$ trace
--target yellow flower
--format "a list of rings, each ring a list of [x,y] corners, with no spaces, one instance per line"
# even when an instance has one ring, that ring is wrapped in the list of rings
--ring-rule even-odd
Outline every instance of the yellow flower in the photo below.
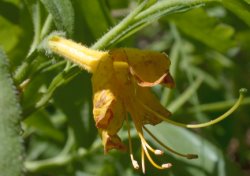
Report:
[[[191,159],[199,157],[194,154],[182,154],[177,152],[164,144],[145,127],[146,124],[156,125],[164,121],[168,122],[175,125],[184,127],[193,128],[208,126],[218,122],[226,117],[234,111],[239,105],[243,98],[242,93],[239,99],[231,109],[221,116],[216,119],[206,123],[201,124],[187,125],[172,121],[168,118],[171,114],[168,110],[164,108],[150,90],[150,87],[161,84],[171,88],[175,86],[173,79],[169,71],[170,61],[167,55],[158,52],[141,50],[129,48],[121,48],[108,51],[99,51],[90,49],[74,42],[63,38],[54,36],[49,39],[49,48],[53,51],[67,58],[93,74],[92,78],[93,92],[93,109],[94,119],[101,136],[105,153],[112,149],[125,150],[126,146],[122,142],[117,133],[121,128],[125,120],[128,127],[129,151],[132,164],[135,169],[139,169],[139,164],[133,155],[128,114],[129,114],[134,124],[142,145],[141,164],[142,171],[145,172],[145,155],[152,165],[159,169],[165,169],[171,167],[172,163],[164,163],[160,165],[154,162],[149,153],[151,152],[156,155],[163,155],[162,150],[156,149],[150,146],[144,137],[144,132],[148,133],[149,135],[165,149],[177,155]]]
[[[141,51],[136,49],[124,48],[122,49],[115,49],[108,52],[108,57],[104,57],[100,60],[95,72],[93,74],[92,80],[94,96],[94,108],[93,112],[97,127],[102,135],[102,138],[105,152],[115,148],[115,149],[124,150],[125,146],[121,141],[117,134],[122,126],[124,120],[127,120],[127,113],[129,113],[135,125],[136,129],[141,141],[143,151],[152,163],[158,168],[169,167],[170,165],[159,166],[154,163],[147,151],[150,150],[157,154],[162,154],[161,150],[155,150],[151,147],[149,145],[144,138],[143,129],[145,124],[150,124],[155,125],[163,121],[154,114],[143,107],[143,105],[149,107],[154,111],[167,117],[172,114],[162,106],[154,95],[150,91],[147,87],[162,83],[170,87],[174,87],[174,83],[169,71],[170,62],[166,55],[157,52],[147,51]],[[138,163],[133,158],[131,141],[129,133],[130,153],[132,161],[135,168],[139,167]]]

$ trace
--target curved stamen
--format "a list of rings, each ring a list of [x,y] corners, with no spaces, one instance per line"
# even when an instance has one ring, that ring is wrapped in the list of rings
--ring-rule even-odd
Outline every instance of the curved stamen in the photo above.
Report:
[[[164,152],[158,149],[153,149],[147,142],[144,137],[145,136],[141,136],[143,135],[139,133],[138,134],[141,139],[141,141],[142,139],[145,145],[150,151],[156,155],[162,155],[163,153]]]
[[[130,131],[130,127],[129,122],[126,114],[126,119],[125,117],[126,121],[128,130],[128,134],[129,148],[130,156],[132,164],[134,168],[135,169],[139,169],[139,165],[137,161],[134,159],[132,147],[132,143]]]
[[[147,148],[144,142],[143,141],[142,139],[141,142],[141,143],[144,151],[148,159],[152,165],[158,169],[166,169],[172,166],[171,163],[167,163],[161,165],[163,166],[160,166],[154,162],[149,153],[148,152]]]
[[[141,101],[137,99],[138,102],[147,110],[159,118],[171,124],[182,127],[189,128],[200,128],[209,126],[217,123],[223,120],[235,111],[240,105],[243,100],[244,96],[244,95],[247,91],[248,90],[243,88],[239,90],[240,94],[240,95],[238,99],[232,107],[222,115],[211,121],[199,124],[185,124],[173,121],[163,116],[157,112],[156,112],[146,105],[141,102]]]
[[[178,152],[167,146],[163,143],[155,136],[144,126],[143,127],[143,128],[154,140],[167,150],[179,156],[186,157],[184,158],[190,159],[194,159],[198,158],[198,155],[194,154],[182,154]]]

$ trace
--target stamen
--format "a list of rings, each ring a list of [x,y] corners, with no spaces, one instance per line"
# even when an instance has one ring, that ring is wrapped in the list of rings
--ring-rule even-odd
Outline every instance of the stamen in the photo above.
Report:
[[[223,120],[231,114],[239,107],[242,102],[244,98],[244,96],[247,91],[247,89],[243,88],[239,90],[240,94],[240,95],[238,99],[232,107],[222,115],[211,121],[199,124],[185,124],[173,121],[163,116],[157,112],[156,112],[146,105],[141,102],[141,101],[137,99],[138,102],[147,110],[156,116],[165,121],[173,125],[174,125],[187,128],[200,128],[209,126],[217,123]]]
[[[162,164],[162,167],[166,169],[170,168],[171,166],[172,168],[172,164],[170,163],[165,163],[167,164]]]
[[[163,155],[164,152],[158,149],[156,149],[154,153],[156,155]]]
[[[156,155],[162,155],[164,152],[158,149],[153,149],[147,142],[142,134],[138,132],[138,134],[141,139],[142,141],[143,139],[143,142],[148,149],[153,153]]]
[[[142,171],[145,175],[145,153],[143,149],[143,147],[141,147],[141,163],[142,167]]]
[[[198,155],[194,154],[182,154],[167,146],[163,143],[155,136],[144,126],[143,127],[143,128],[154,140],[167,150],[179,156],[186,157],[184,158],[190,159],[194,159],[198,158]]]
[[[130,155],[133,167],[135,168],[133,169],[137,169],[135,170],[139,169],[139,165],[137,161],[133,158],[133,155]]]
[[[148,152],[147,147],[146,147],[144,142],[142,141],[144,140],[141,140],[142,146],[145,153],[148,159],[152,165],[158,169],[165,169],[169,168],[164,166],[167,166],[164,164],[161,166],[160,166],[154,162],[149,153]]]
[[[126,121],[128,130],[128,134],[129,148],[130,156],[132,164],[134,168],[135,169],[139,169],[139,165],[137,161],[134,159],[132,147],[132,143],[130,131],[130,127],[127,116],[126,115],[126,119],[125,117]]]

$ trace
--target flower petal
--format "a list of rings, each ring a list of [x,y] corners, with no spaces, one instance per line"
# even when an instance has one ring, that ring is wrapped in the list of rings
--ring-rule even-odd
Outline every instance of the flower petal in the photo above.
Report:
[[[107,128],[109,123],[113,116],[113,112],[111,110],[111,105],[114,100],[115,102],[115,96],[111,89],[112,85],[111,85],[113,77],[113,64],[110,58],[107,57],[100,60],[96,70],[93,74],[92,81],[94,97],[93,100],[93,108],[94,120],[95,118],[97,128],[101,128],[105,129]]]
[[[109,57],[101,59],[93,75],[92,79],[94,98],[93,102],[94,106],[93,112],[96,123],[97,128],[98,128],[101,135],[105,153],[112,149],[124,150],[125,146],[124,145],[117,134],[122,126],[124,120],[125,112],[124,106],[118,94],[119,89],[113,66],[113,62]]]
[[[104,152],[106,153],[110,151],[112,149],[117,149],[123,151],[124,151],[126,150],[126,146],[121,142],[121,140],[117,134],[113,135],[107,134],[109,133],[105,130],[103,131],[101,131],[102,138],[102,142],[104,146]]]
[[[137,93],[138,97],[138,101],[139,101],[148,107],[149,107],[154,111],[166,117],[168,117],[172,114],[168,110],[161,105],[159,101],[156,97],[150,90],[150,88],[146,88],[140,87],[138,85]],[[143,107],[141,107],[141,113],[143,114],[144,118],[143,123],[146,124],[150,124],[155,125],[161,122],[162,120],[153,114]]]
[[[96,127],[106,129],[108,126],[110,122],[113,117],[113,113],[111,109],[111,105],[115,98],[113,94],[110,90],[106,89],[108,90],[104,90],[97,92],[94,93],[94,106],[93,111],[94,119],[96,123]]]
[[[151,87],[158,84],[164,84],[169,87],[172,88],[174,87],[174,82],[169,72],[170,61],[167,55],[166,54],[153,51],[144,50],[140,50],[132,48],[118,48],[120,49],[115,49],[111,50],[109,54],[110,54],[113,60],[118,61],[125,61],[129,64],[131,73],[136,79],[139,85],[145,87]]]

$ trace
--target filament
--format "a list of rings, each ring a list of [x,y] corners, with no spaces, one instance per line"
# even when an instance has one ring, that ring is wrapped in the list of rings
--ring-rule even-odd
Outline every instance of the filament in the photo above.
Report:
[[[142,171],[145,175],[145,153],[142,146],[141,147],[141,163],[142,167]]]
[[[135,169],[139,169],[139,165],[137,161],[134,159],[132,147],[132,143],[130,131],[130,127],[127,116],[126,114],[126,121],[128,130],[128,134],[129,148],[130,156],[132,164]]]
[[[149,153],[148,152],[147,148],[144,142],[142,141],[144,140],[141,140],[142,146],[145,153],[148,159],[152,165],[158,169],[165,169],[170,168],[166,166],[168,166],[172,167],[170,166],[171,164],[170,163],[162,164],[164,165],[160,166],[154,162]]]
[[[186,157],[184,158],[190,159],[194,159],[198,158],[198,155],[194,154],[182,154],[178,152],[167,146],[163,143],[155,136],[144,126],[143,127],[143,128],[154,140],[167,150],[179,156]]]
[[[143,141],[145,145],[150,151],[156,155],[162,155],[163,153],[164,152],[158,149],[153,149],[147,142],[144,137],[144,135],[143,137],[141,133],[138,133],[138,134]]]
[[[141,101],[137,99],[138,102],[147,110],[156,116],[165,121],[173,125],[174,125],[187,128],[200,128],[209,126],[217,123],[223,120],[231,114],[239,107],[242,102],[244,98],[244,95],[247,91],[247,89],[243,89],[245,88],[239,90],[240,94],[240,95],[238,99],[232,107],[222,115],[213,120],[212,120],[208,122],[197,124],[185,124],[173,121],[163,116],[157,112],[156,112],[146,105],[141,102]]]

